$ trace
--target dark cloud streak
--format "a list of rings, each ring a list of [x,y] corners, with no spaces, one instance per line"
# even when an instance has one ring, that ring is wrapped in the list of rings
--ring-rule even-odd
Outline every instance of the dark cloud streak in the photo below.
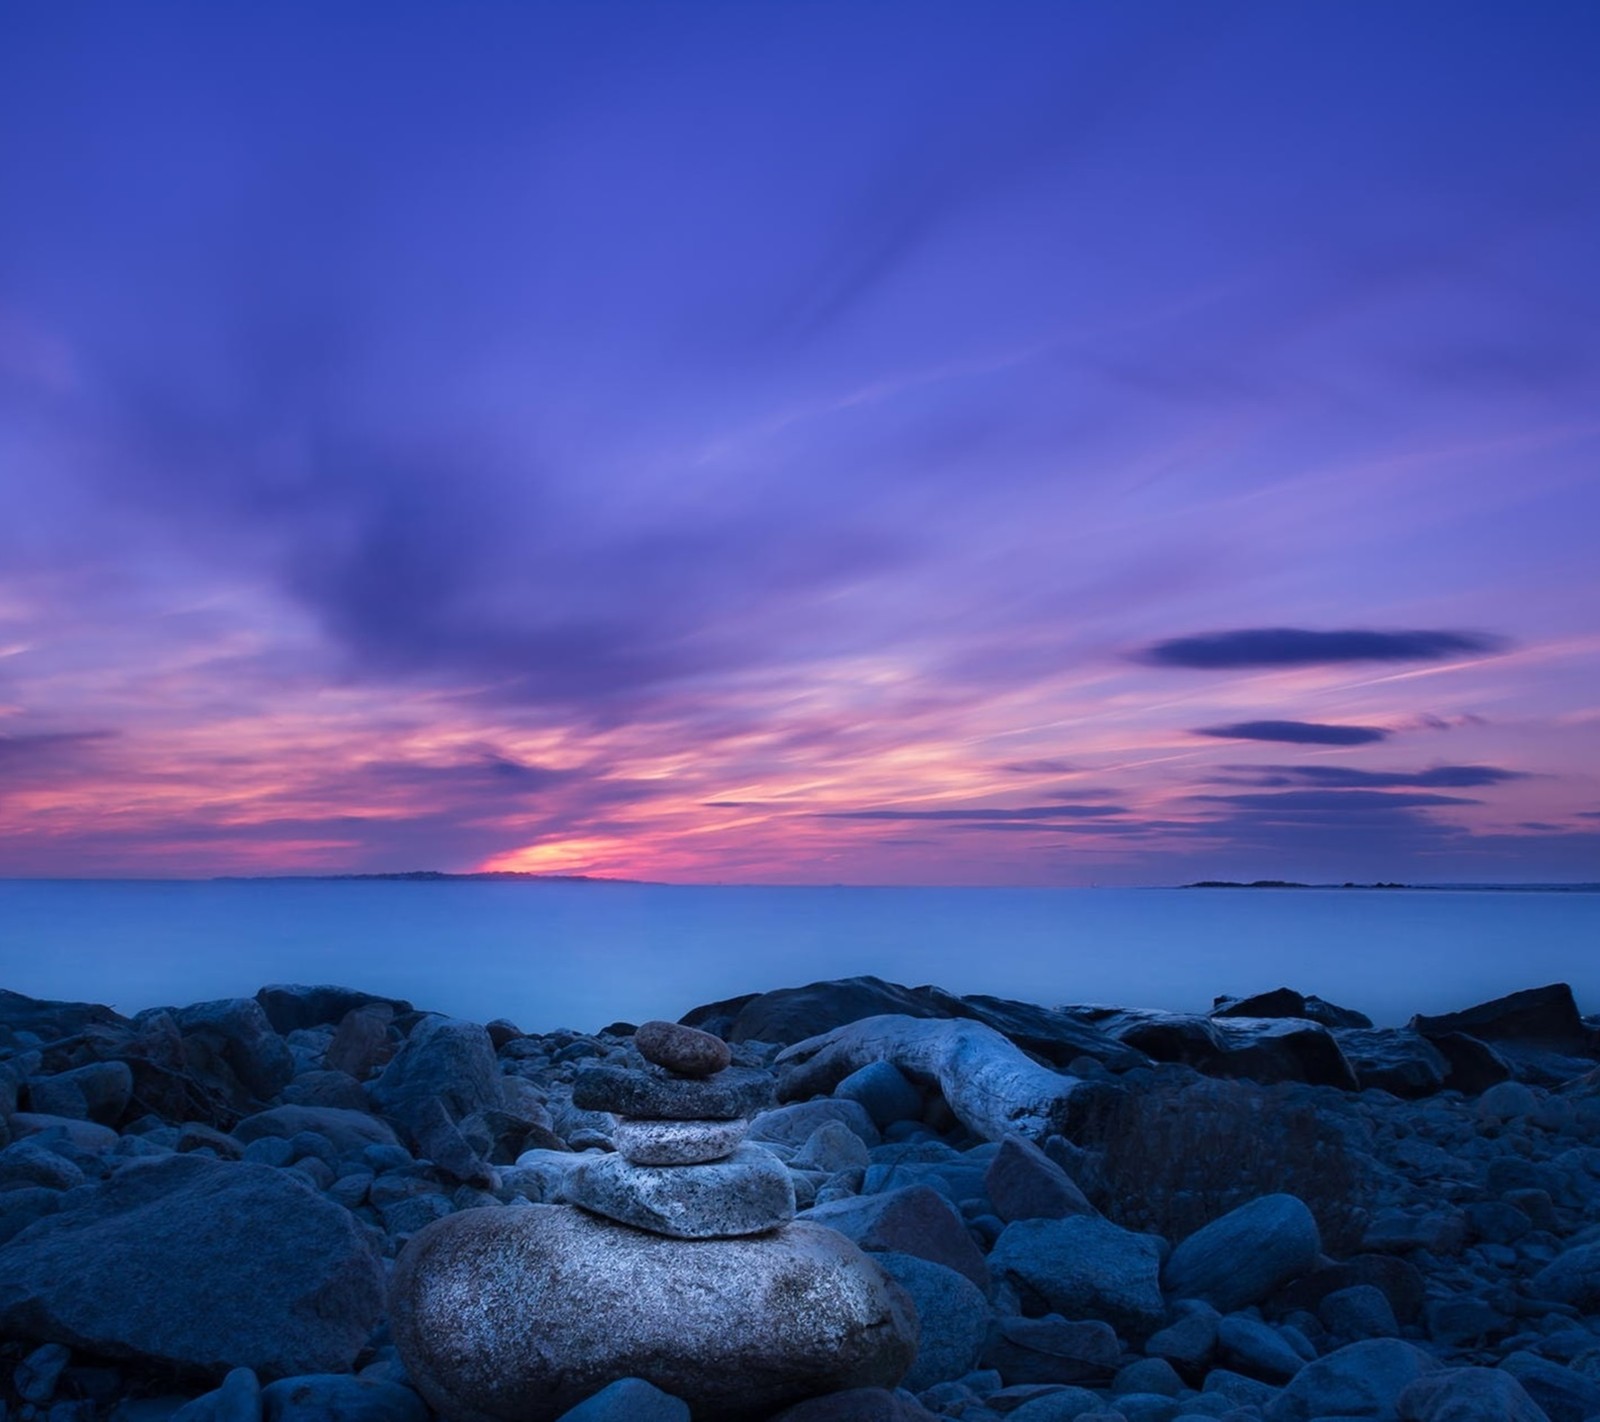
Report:
[[[1481,632],[1437,630],[1378,631],[1366,629],[1324,631],[1295,628],[1255,628],[1203,634],[1164,640],[1147,646],[1135,654],[1135,659],[1150,665],[1201,670],[1219,670],[1326,665],[1371,661],[1439,661],[1455,656],[1490,653],[1506,645],[1502,639]]]

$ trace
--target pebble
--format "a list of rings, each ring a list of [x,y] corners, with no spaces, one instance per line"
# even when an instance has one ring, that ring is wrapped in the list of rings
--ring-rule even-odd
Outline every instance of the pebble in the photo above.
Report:
[[[634,1033],[634,1046],[646,1060],[676,1073],[695,1078],[707,1078],[731,1065],[731,1050],[726,1042],[710,1033],[664,1020],[653,1020],[640,1025]]]

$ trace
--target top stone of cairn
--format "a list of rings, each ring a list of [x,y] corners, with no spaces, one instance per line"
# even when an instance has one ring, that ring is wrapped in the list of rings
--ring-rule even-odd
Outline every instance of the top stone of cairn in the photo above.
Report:
[[[634,1045],[647,1062],[686,1076],[705,1078],[725,1069],[731,1064],[731,1054],[727,1043],[710,1033],[664,1020],[652,1020],[639,1026],[634,1035]]]

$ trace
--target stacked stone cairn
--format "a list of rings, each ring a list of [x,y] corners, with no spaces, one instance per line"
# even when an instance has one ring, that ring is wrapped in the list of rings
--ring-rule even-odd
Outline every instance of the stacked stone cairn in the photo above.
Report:
[[[568,1177],[566,1196],[571,1203],[608,1219],[676,1239],[710,1239],[761,1234],[788,1223],[795,1215],[795,1198],[788,1170],[772,1152],[744,1140],[749,1116],[771,1102],[774,1079],[764,1070],[732,1066],[729,1045],[711,1034],[665,1021],[651,1021],[636,1029],[633,1045],[646,1064],[645,1068],[597,1067],[580,1072],[574,1087],[573,1104],[582,1109],[608,1112],[616,1116],[615,1153],[584,1159]]]

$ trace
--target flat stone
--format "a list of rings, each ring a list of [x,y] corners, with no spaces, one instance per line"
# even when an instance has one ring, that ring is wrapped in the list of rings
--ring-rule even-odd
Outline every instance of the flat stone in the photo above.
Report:
[[[748,1127],[746,1120],[684,1120],[623,1118],[618,1121],[612,1137],[616,1152],[631,1164],[645,1166],[691,1165],[721,1160],[732,1154],[744,1140]]]
[[[533,1204],[522,1209],[461,1211],[417,1234],[397,1262],[390,1292],[390,1327],[407,1373],[430,1406],[449,1422],[550,1422],[619,1378],[639,1377],[688,1404],[697,1422],[770,1415],[788,1404],[851,1387],[895,1387],[914,1360],[917,1332],[914,1309],[902,1288],[838,1233],[800,1221],[755,1238],[681,1241],[618,1227],[574,1208]]]
[[[729,1067],[731,1063],[731,1053],[728,1044],[719,1037],[699,1029],[661,1020],[651,1020],[639,1026],[634,1033],[634,1046],[646,1060],[671,1071],[695,1078],[708,1077]]]
[[[704,1080],[669,1076],[656,1072],[613,1067],[590,1067],[579,1071],[574,1082],[572,1104],[579,1110],[608,1112],[621,1116],[657,1119],[731,1119],[747,1117],[771,1103],[776,1083],[768,1072],[752,1068],[730,1068]]]
[[[692,1166],[637,1166],[613,1154],[583,1158],[566,1179],[566,1199],[591,1212],[647,1231],[681,1239],[711,1239],[764,1233],[794,1218],[795,1195],[788,1171],[772,1153],[756,1145],[743,1145],[725,1160]]]

